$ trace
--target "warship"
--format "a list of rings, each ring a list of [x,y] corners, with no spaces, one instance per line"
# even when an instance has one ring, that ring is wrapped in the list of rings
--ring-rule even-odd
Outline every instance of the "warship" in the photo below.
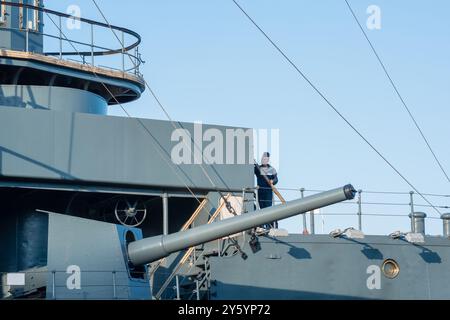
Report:
[[[0,186],[1,210],[0,255],[0,299],[95,300],[140,300],[357,299],[450,299],[450,214],[442,214],[443,235],[431,236],[425,233],[427,215],[416,210],[412,194],[406,215],[411,219],[406,231],[386,235],[366,235],[362,230],[362,191],[346,183],[331,190],[317,192],[301,189],[301,198],[286,202],[274,186],[281,203],[260,210],[253,161],[239,161],[238,153],[244,149],[244,159],[253,159],[253,139],[251,134],[244,134],[244,140],[232,144],[225,157],[234,161],[218,164],[204,163],[196,158],[195,123],[108,116],[108,106],[122,106],[140,98],[144,91],[151,91],[140,72],[142,61],[139,51],[141,37],[134,31],[110,24],[107,20],[100,22],[53,11],[44,7],[43,0],[0,1]],[[316,234],[316,210],[340,203],[355,204],[358,227],[335,231],[330,234]],[[303,215],[304,233],[291,234],[284,230],[267,227],[270,223],[297,215]],[[189,137],[183,141],[194,154],[192,164],[173,162],[173,149],[184,135]],[[82,40],[70,39],[62,28],[68,22],[82,24],[89,34]],[[228,132],[250,132],[247,128],[203,125],[204,130],[227,136]],[[95,36],[100,28],[111,33],[110,48],[98,44]],[[120,65],[101,66],[98,61],[117,56]],[[47,51],[44,41],[52,41],[59,50]],[[57,32],[44,31],[44,21]]]

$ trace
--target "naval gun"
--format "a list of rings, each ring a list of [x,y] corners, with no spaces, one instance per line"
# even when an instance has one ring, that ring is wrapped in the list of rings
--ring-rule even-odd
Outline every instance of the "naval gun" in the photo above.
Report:
[[[353,200],[357,192],[351,184],[346,186],[282,204],[277,206],[267,208],[210,224],[200,226],[187,230],[168,235],[164,235],[156,236],[132,242],[128,246],[128,256],[131,263],[136,266],[148,264],[168,256],[173,253],[183,250],[227,236],[254,228],[275,221],[284,219],[310,211],[348,200]]]

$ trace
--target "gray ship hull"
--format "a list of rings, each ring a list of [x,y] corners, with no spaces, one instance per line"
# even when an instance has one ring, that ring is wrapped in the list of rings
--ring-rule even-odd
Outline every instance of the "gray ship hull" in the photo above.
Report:
[[[254,254],[249,254],[248,259],[244,260],[238,255],[231,257],[211,257],[211,271],[214,281],[212,287],[212,299],[224,300],[261,299],[289,300],[306,299],[450,299],[450,285],[449,270],[450,252],[447,239],[427,236],[424,244],[416,245],[400,240],[395,240],[385,236],[366,236],[364,240],[337,239],[321,235],[289,235],[291,236],[277,239],[266,237],[260,239],[262,250]],[[383,274],[383,262],[391,258],[399,264],[399,274],[393,280]],[[244,250],[250,251],[247,245]]]

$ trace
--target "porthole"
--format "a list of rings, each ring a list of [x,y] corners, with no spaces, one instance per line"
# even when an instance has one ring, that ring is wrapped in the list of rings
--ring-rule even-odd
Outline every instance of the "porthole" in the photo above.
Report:
[[[385,276],[390,279],[393,279],[397,277],[400,271],[400,268],[398,264],[395,260],[391,259],[386,259],[388,260],[385,260],[382,266],[382,271]]]

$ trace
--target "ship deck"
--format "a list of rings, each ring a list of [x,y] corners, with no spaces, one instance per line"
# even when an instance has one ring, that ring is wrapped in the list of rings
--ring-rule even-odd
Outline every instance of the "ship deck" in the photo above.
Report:
[[[108,69],[88,64],[84,64],[70,61],[40,54],[36,53],[2,49],[0,49],[0,58],[4,58],[25,60],[48,64],[54,66],[61,67],[93,74],[101,76],[105,76],[114,78],[118,79],[127,80],[136,83],[140,86],[145,87],[145,82],[143,78],[129,73],[120,71],[118,70]]]

